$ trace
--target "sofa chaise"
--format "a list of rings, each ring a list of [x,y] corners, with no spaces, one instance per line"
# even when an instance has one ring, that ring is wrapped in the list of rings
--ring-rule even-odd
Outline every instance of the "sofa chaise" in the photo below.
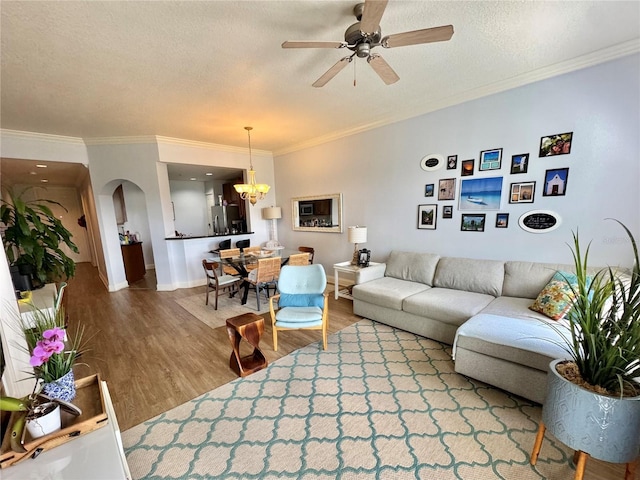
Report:
[[[539,403],[543,403],[546,390],[546,377],[549,363],[556,358],[568,358],[568,354],[560,345],[569,335],[568,323],[565,319],[554,320],[529,308],[558,271],[573,272],[573,265],[568,265],[515,261],[500,261],[438,256],[434,254],[392,251],[386,262],[360,270],[359,283],[353,287],[353,306],[355,314],[451,345],[456,371],[464,375],[490,384]]]

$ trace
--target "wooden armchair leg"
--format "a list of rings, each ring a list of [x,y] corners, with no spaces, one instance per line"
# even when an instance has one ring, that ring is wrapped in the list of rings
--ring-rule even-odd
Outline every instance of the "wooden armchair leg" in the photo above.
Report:
[[[536,437],[530,461],[531,465],[536,465],[537,460],[541,449],[542,441],[543,441],[546,428],[543,422],[540,420],[539,428]]]
[[[634,461],[626,464],[625,475],[625,480],[635,480],[636,476],[636,472],[639,461],[639,458]]]
[[[574,455],[574,462],[576,465],[576,470],[574,480],[582,480],[583,478],[586,466],[586,462],[589,456],[590,455],[582,451],[576,451]]]

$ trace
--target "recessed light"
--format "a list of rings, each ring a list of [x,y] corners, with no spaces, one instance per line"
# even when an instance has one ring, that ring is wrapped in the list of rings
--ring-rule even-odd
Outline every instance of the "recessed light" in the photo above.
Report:
[[[49,166],[42,164],[36,164],[36,167],[39,168],[46,168]]]
[[[214,174],[210,172],[208,172],[207,171],[206,176],[211,176]]]
[[[48,180],[46,179],[41,179],[41,182],[44,183],[48,183]]]
[[[190,178],[191,181],[195,181],[196,179],[197,178],[194,177]]]
[[[30,174],[33,175],[37,175],[37,174],[35,171],[31,171]]]

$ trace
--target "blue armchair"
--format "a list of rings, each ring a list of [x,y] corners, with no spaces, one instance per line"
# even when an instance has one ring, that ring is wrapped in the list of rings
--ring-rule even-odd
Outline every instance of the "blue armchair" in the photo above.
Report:
[[[282,267],[278,282],[278,294],[269,298],[272,324],[274,351],[277,351],[277,339],[278,331],[299,329],[322,330],[323,344],[323,349],[327,350],[328,312],[328,296],[325,292],[326,286],[326,275],[321,264],[297,266],[286,265]]]

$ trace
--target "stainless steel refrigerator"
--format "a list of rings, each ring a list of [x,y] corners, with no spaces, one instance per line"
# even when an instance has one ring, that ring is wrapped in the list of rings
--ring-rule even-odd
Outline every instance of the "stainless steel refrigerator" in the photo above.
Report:
[[[232,228],[237,228],[238,222],[240,219],[239,207],[235,205],[230,205],[226,206],[211,206],[211,216],[213,232],[215,234],[226,234],[231,233]]]

